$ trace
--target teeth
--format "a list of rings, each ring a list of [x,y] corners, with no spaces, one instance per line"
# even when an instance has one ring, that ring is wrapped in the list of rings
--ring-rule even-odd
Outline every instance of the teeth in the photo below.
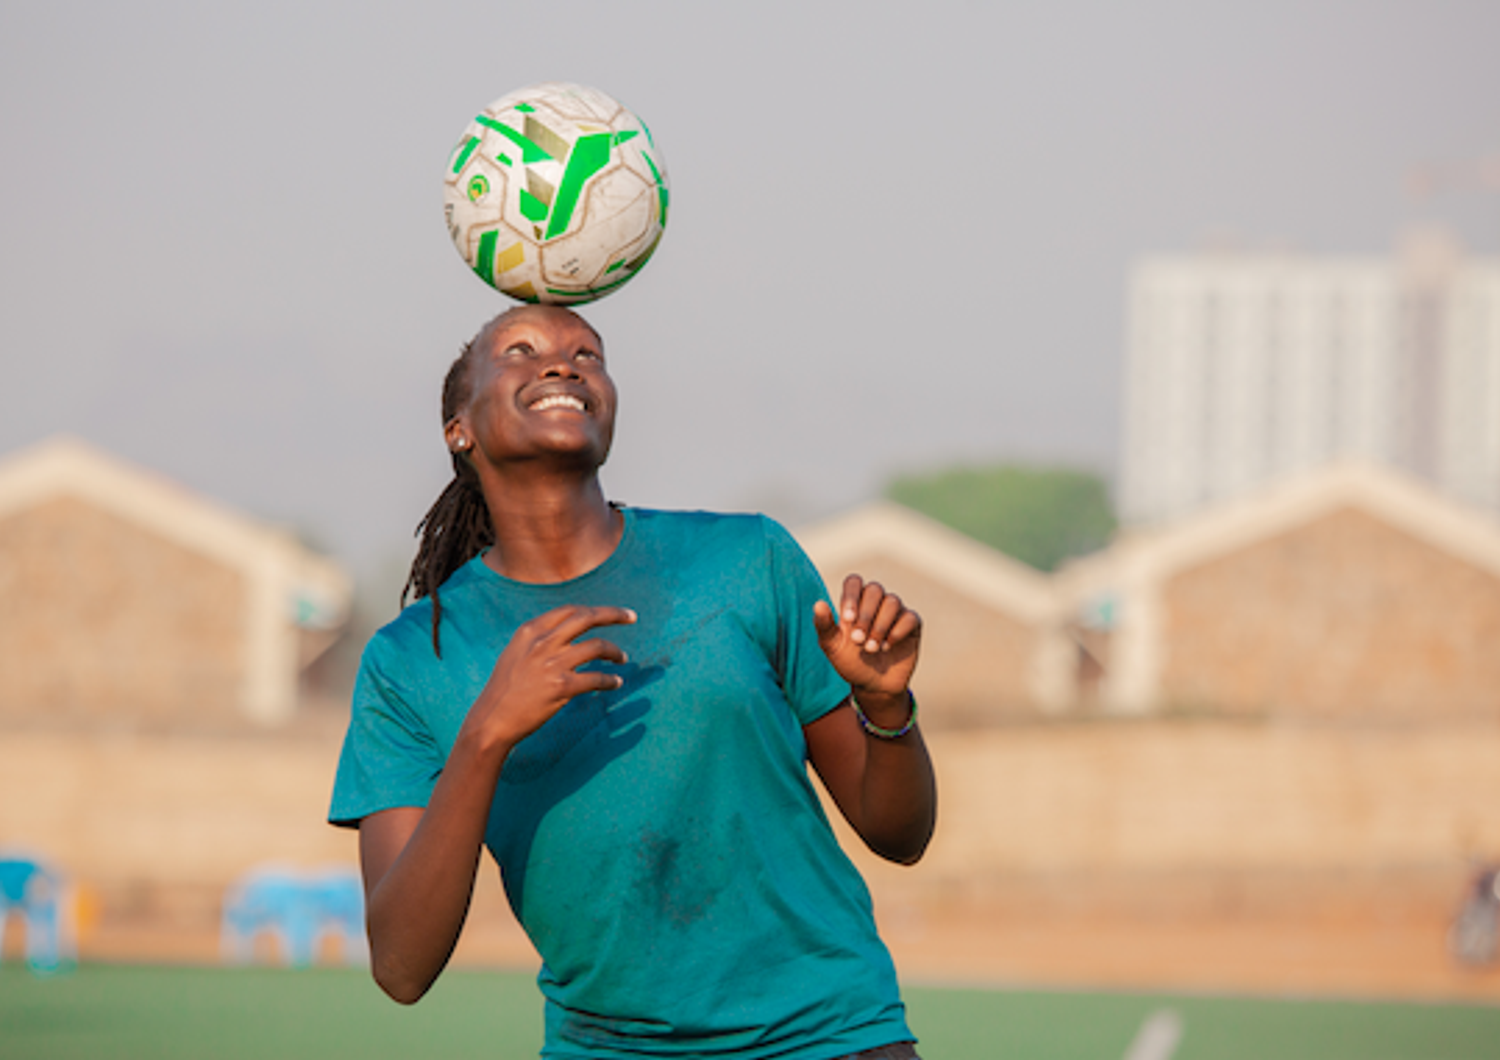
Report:
[[[585,404],[579,399],[570,395],[552,395],[542,398],[528,407],[532,410],[541,411],[561,407],[585,412]]]

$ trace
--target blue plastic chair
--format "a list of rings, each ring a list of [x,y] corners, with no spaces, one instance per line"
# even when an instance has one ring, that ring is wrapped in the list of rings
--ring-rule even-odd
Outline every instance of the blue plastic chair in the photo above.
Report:
[[[77,963],[76,940],[71,913],[72,891],[64,877],[34,855],[15,851],[0,852],[0,954],[3,954],[5,934],[13,914],[18,914],[24,923],[26,935],[25,959],[29,969],[38,974],[50,974],[67,969]]]
[[[338,936],[347,963],[362,964],[369,960],[365,935],[363,890],[358,874],[353,869],[337,868],[309,871],[278,865],[263,865],[252,870],[235,882],[226,894],[221,924],[222,950],[228,962],[240,964],[249,963],[254,957],[254,938],[263,932],[270,933],[278,942],[283,959],[294,968],[312,965],[321,939],[329,933]]]

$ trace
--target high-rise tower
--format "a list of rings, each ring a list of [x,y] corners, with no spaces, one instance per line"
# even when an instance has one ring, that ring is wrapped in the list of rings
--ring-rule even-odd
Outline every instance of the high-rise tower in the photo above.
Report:
[[[1119,503],[1123,521],[1137,524],[1170,518],[1282,475],[1345,456],[1376,460],[1416,474],[1454,498],[1500,514],[1500,259],[1466,258],[1449,238],[1430,232],[1411,235],[1391,258],[1315,257],[1286,253],[1224,254],[1149,258],[1131,275]]]

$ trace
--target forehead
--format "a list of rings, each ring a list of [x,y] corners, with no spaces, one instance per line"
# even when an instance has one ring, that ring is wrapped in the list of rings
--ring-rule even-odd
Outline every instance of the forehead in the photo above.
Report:
[[[487,343],[491,348],[498,343],[524,336],[547,336],[563,342],[585,341],[602,349],[602,339],[596,330],[577,314],[561,306],[529,305],[512,309],[492,320],[485,330]]]

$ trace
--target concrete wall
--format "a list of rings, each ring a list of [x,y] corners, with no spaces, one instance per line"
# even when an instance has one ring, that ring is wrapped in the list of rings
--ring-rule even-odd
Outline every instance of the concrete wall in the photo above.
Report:
[[[1430,898],[1433,881],[1441,887],[1462,876],[1469,856],[1500,858],[1500,725],[1400,726],[1263,725],[1229,722],[1141,721],[1028,726],[929,736],[940,788],[939,829],[926,858],[914,870],[888,865],[859,850],[858,841],[840,824],[844,840],[879,896],[927,904],[957,899],[1061,901],[1139,911],[1213,901],[1228,886],[1239,888],[1241,905],[1340,893],[1353,881],[1365,881],[1388,903],[1410,884]]]
[[[1173,576],[1163,586],[1163,665],[1160,701],[1169,706],[1248,712],[1275,711],[1322,717],[1404,715],[1431,718],[1500,715],[1500,578],[1395,529],[1372,515],[1353,508],[1337,511]]]
[[[1360,726],[1143,721],[1085,724],[1022,725],[930,735],[940,783],[940,828],[926,860],[912,870],[879,863],[839,826],[877,893],[931,902],[1045,889],[1118,904],[1164,900],[1205,878],[1283,878],[1312,884],[1371,874],[1395,878],[1461,871],[1466,853],[1500,856],[1500,725]],[[108,914],[187,902],[202,916],[213,915],[222,888],[247,868],[270,859],[306,865],[355,860],[355,836],[323,824],[341,734],[332,729],[293,736],[207,737],[10,730],[0,733],[0,845],[21,844],[44,852],[102,896]]]
[[[242,575],[84,502],[57,497],[0,520],[0,718],[89,719],[102,722],[199,723],[236,718],[245,678],[245,587]]]
[[[144,922],[206,934],[210,945],[199,957],[212,957],[223,891],[243,872],[268,860],[307,867],[356,861],[356,838],[323,823],[339,741],[334,736],[199,736],[22,729],[0,731],[0,846],[18,846],[41,854],[95,896],[105,927]]]

